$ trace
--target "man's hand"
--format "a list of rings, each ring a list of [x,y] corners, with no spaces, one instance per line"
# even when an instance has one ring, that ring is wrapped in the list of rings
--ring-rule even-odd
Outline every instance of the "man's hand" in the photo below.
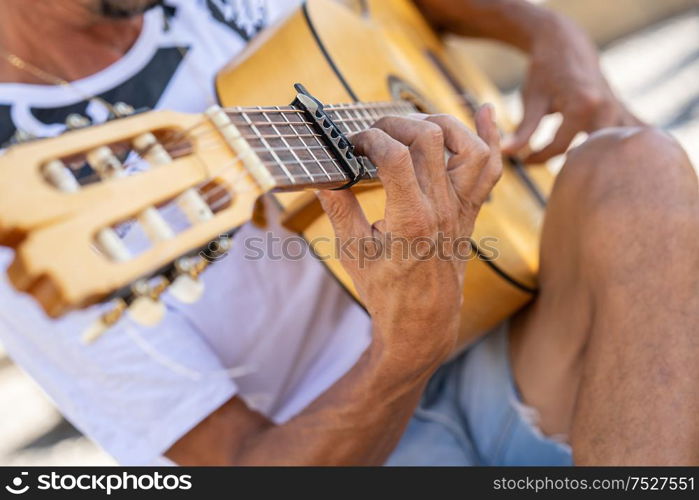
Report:
[[[357,153],[368,156],[377,167],[387,198],[384,219],[370,225],[352,191],[320,192],[320,199],[333,224],[337,237],[353,246],[354,258],[344,253],[343,261],[373,319],[373,341],[351,370],[298,415],[280,426],[248,407],[243,400],[234,397],[171,448],[166,456],[182,465],[382,465],[403,434],[430,377],[452,351],[457,337],[465,260],[454,255],[449,244],[444,245],[444,256],[429,255],[430,244],[410,246],[405,256],[400,248],[390,253],[381,246],[390,232],[394,242],[402,238],[409,243],[420,243],[445,241],[470,238],[479,209],[502,172],[499,137],[490,105],[477,112],[477,136],[452,117],[442,115],[416,118],[382,118],[374,127],[353,137]],[[358,253],[363,251],[375,256],[362,262]],[[445,149],[451,153],[446,161]]]
[[[545,115],[559,111],[563,117],[563,122],[552,142],[541,150],[524,158],[528,163],[541,162],[565,152],[578,132],[590,132],[610,126],[639,125],[639,121],[617,100],[601,72],[595,48],[584,32],[571,21],[551,11],[525,0],[413,0],[436,29],[451,31],[458,34],[497,40],[510,45],[528,54],[531,58],[529,70],[523,91],[524,117],[515,134],[504,142],[503,151],[509,154],[525,155],[532,135]]]
[[[245,404],[240,398],[233,398],[174,445],[166,455],[181,465],[382,465],[403,434],[430,377],[451,352],[457,339],[465,260],[454,255],[449,244],[443,246],[444,256],[430,256],[429,244],[413,246],[404,257],[402,250],[378,256],[376,245],[386,241],[387,235],[413,243],[440,242],[439,234],[452,241],[470,238],[477,212],[502,173],[499,137],[490,105],[477,112],[477,136],[452,117],[440,115],[416,119],[392,117],[380,120],[374,127],[353,137],[357,152],[368,156],[376,166],[387,195],[385,218],[370,225],[352,191],[322,192],[318,194],[339,238],[354,248],[354,259],[345,253],[343,261],[372,317],[373,341],[352,369],[294,418],[278,426]],[[359,251],[369,252],[376,258],[359,260]],[[445,150],[451,153],[446,161]]]
[[[502,168],[498,134],[491,106],[484,106],[477,115],[477,136],[452,117],[443,115],[420,118],[387,117],[380,120],[372,128],[353,137],[357,153],[365,155],[376,165],[387,199],[384,219],[372,224],[367,220],[352,191],[321,192],[319,197],[343,246],[353,252],[343,252],[343,262],[372,318],[374,327],[374,343],[381,346],[382,352],[409,369],[435,368],[452,352],[457,338],[464,272],[470,248],[469,241],[480,207],[501,175]],[[445,160],[445,150],[451,154]]]
[[[503,147],[504,152],[515,155],[528,146],[530,139],[544,116],[551,113],[560,112],[563,120],[553,140],[544,148],[525,157],[526,163],[540,163],[565,152],[579,132],[590,132],[612,126],[639,125],[640,121],[628,111],[613,93],[600,68],[595,48],[587,37],[575,24],[556,16],[555,21],[546,23],[547,28],[536,38],[531,48],[531,57],[528,75],[523,88],[523,98],[524,114],[523,119],[513,136],[507,140]]]

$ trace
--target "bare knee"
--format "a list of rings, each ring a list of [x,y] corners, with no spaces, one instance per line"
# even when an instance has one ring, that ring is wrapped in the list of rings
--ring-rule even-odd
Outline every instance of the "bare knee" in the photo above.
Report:
[[[696,174],[685,152],[675,140],[658,129],[646,127],[608,129],[592,135],[586,143],[572,151],[556,183],[549,208],[549,213],[558,212],[557,219],[559,225],[568,225],[576,246],[589,259],[610,263],[620,248],[627,248],[631,245],[652,248],[651,242],[657,239],[695,246],[699,232],[699,185]],[[631,260],[627,251],[624,259]]]
[[[699,185],[696,174],[686,153],[675,139],[657,128],[647,127],[622,127],[605,129],[594,134],[582,145],[571,151],[556,186],[589,211],[603,208],[610,204],[630,208],[641,204],[661,210],[682,205],[690,206],[699,204]]]

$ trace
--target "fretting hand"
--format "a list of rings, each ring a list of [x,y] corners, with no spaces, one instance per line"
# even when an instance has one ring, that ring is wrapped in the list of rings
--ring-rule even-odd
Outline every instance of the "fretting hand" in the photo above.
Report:
[[[452,352],[457,338],[463,281],[468,253],[463,247],[472,233],[476,216],[501,174],[502,168],[498,133],[494,123],[492,106],[485,106],[477,115],[477,136],[453,117],[443,115],[420,118],[387,117],[380,120],[370,129],[353,136],[357,154],[365,155],[375,164],[386,192],[387,200],[384,219],[372,224],[367,220],[354,194],[350,191],[325,191],[318,196],[332,222],[341,245],[351,251],[342,254],[342,260],[373,320],[374,338],[391,357],[401,359],[418,369],[439,364]],[[375,257],[379,252],[381,257],[368,259],[360,257],[369,254]],[[445,160],[445,149],[452,154]]]

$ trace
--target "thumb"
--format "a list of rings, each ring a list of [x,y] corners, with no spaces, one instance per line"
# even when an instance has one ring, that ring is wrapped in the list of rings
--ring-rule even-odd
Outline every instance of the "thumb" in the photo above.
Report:
[[[348,190],[330,191],[326,190],[324,191],[317,191],[316,194],[323,208],[331,222],[337,238],[343,241],[353,238],[358,239],[371,234],[371,227],[367,220],[363,211],[356,197],[352,191]]]
[[[503,142],[502,149],[504,154],[514,155],[527,146],[532,136],[538,127],[543,117],[547,114],[549,106],[545,97],[524,97],[524,114],[522,120],[514,133]]]

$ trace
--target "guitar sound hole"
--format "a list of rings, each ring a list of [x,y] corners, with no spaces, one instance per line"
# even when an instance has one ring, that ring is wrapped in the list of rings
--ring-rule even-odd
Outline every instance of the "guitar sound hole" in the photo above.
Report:
[[[433,114],[437,113],[437,108],[431,104],[429,100],[408,83],[398,77],[391,75],[388,80],[388,83],[391,95],[394,99],[408,102],[414,106],[418,112],[426,114]]]

